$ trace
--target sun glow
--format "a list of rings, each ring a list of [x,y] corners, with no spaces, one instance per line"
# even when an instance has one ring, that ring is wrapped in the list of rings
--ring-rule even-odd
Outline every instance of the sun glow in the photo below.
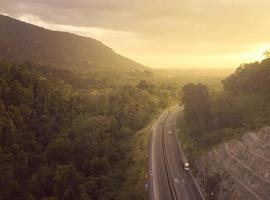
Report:
[[[270,48],[270,38],[269,34],[270,28],[270,23],[269,10],[267,7],[269,1],[263,0],[266,4],[263,6],[256,2],[240,0],[236,2],[224,1],[195,0],[196,6],[190,6],[189,3],[173,0],[168,1],[168,5],[164,5],[160,0],[154,4],[139,0],[131,4],[127,3],[122,6],[122,1],[115,1],[119,7],[124,6],[120,11],[112,5],[109,10],[106,4],[95,4],[93,0],[86,3],[81,9],[75,10],[73,5],[69,8],[64,9],[60,6],[61,13],[57,15],[53,15],[54,12],[47,13],[43,13],[45,5],[34,4],[27,10],[24,4],[19,2],[15,6],[19,11],[13,14],[9,9],[0,8],[0,12],[4,13],[26,22],[41,26],[48,29],[68,32],[97,39],[110,47],[117,52],[147,66],[157,68],[236,68],[242,63],[247,63],[260,61],[266,57],[262,54]],[[71,17],[70,12],[74,13],[78,12],[76,17]],[[37,9],[41,9],[41,14],[34,12]],[[243,13],[239,14],[238,7],[242,9]],[[123,12],[129,9],[128,12]]]
[[[270,49],[270,43],[267,43],[263,44],[257,44],[256,47],[249,51],[245,54],[243,55],[243,59],[247,59],[246,60],[251,62],[254,61],[260,61],[264,59],[265,59],[265,57],[264,52]]]

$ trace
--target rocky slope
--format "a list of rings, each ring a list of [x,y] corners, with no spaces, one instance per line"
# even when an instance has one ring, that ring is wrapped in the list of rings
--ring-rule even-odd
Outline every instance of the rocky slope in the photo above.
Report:
[[[198,177],[200,177],[201,184],[203,184],[209,199],[232,200],[269,200],[270,198],[270,127],[266,127],[256,132],[250,132],[244,135],[241,139],[228,142],[218,146],[203,157],[198,164]]]

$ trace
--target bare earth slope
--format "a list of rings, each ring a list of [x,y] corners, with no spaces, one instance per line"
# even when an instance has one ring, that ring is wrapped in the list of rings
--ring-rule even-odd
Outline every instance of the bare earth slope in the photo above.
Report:
[[[270,127],[266,127],[256,132],[250,132],[244,135],[241,139],[233,141],[220,145],[203,157],[198,165],[199,175],[200,177],[204,177],[205,185],[207,185],[206,190],[213,192],[209,199],[239,200],[243,199],[248,200],[258,199],[259,200],[270,200]],[[211,187],[211,181],[216,182],[215,187]]]

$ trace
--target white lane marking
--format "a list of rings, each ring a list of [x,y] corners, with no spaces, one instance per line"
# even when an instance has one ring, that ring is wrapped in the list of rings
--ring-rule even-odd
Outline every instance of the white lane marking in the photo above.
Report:
[[[152,139],[151,143],[152,145],[151,149],[152,153],[151,157],[152,159],[152,176],[153,186],[153,190],[154,200],[158,200],[160,199],[159,196],[158,188],[156,180],[156,175],[155,177],[156,172],[156,168],[154,160],[155,160],[155,149],[154,147],[155,145],[154,146],[155,142],[156,130],[157,129],[153,130],[152,135]]]
[[[160,123],[160,121],[163,122],[163,116],[167,114],[168,112],[166,111],[162,113],[152,129],[152,135],[151,148],[152,156],[151,154],[152,166],[152,172],[153,190],[154,200],[160,200],[160,196],[159,189],[157,184],[157,180],[155,174],[156,176],[157,169],[154,160],[156,160],[156,155],[154,149],[155,149],[154,146],[157,128],[158,130]],[[162,189],[160,190],[164,190],[163,185],[162,187],[162,183],[159,187]],[[160,169],[159,166],[158,169]]]
[[[175,183],[179,183],[179,179],[178,178],[174,178]]]

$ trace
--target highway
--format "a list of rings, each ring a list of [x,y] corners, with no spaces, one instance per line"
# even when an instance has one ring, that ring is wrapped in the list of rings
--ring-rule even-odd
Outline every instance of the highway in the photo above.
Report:
[[[163,112],[155,124],[153,125],[149,149],[148,186],[148,196],[150,200],[201,200],[205,199],[202,197],[190,172],[184,170],[182,159],[182,152],[179,148],[176,137],[176,120],[177,116],[180,111],[180,107],[174,107],[170,109]]]

